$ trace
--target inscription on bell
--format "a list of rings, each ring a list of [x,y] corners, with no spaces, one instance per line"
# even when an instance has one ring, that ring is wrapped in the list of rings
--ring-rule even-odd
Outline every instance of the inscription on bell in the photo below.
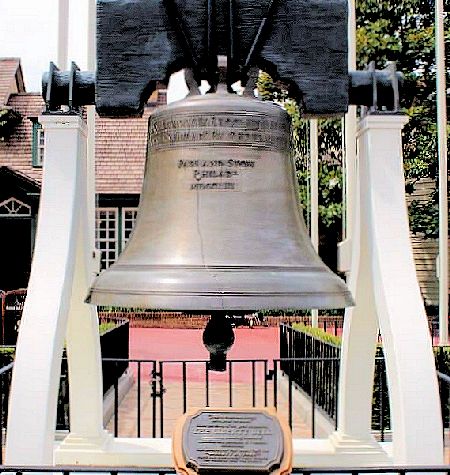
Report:
[[[288,144],[288,130],[279,127],[278,122],[263,115],[250,117],[241,111],[233,113],[196,115],[185,114],[180,117],[168,118],[158,117],[150,119],[149,139],[148,143],[150,148],[192,146],[233,146],[237,144],[280,151],[285,149]]]
[[[219,160],[189,160],[179,159],[177,165],[179,169],[192,171],[190,177],[192,181],[189,184],[189,190],[238,190],[238,181],[242,170],[252,170],[255,166],[257,160],[241,160],[237,159]]]
[[[264,412],[238,412],[202,411],[191,418],[185,427],[183,435],[183,450],[187,466],[198,472],[211,472],[233,470],[267,473],[271,472],[280,466],[283,456],[283,432],[277,419]]]

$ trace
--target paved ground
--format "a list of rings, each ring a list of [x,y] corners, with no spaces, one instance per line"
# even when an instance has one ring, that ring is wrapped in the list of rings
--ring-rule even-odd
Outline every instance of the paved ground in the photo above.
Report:
[[[161,391],[159,379],[152,388],[152,377],[153,363],[141,364],[140,398],[138,400],[138,364],[132,364],[130,369],[134,376],[135,383],[120,405],[117,427],[119,437],[136,437],[139,430],[141,436],[162,435],[166,437],[171,435],[175,420],[183,414],[184,408],[205,406],[226,407],[261,407],[265,404],[274,405],[274,380],[265,382],[265,373],[271,368],[271,364],[266,368],[262,362],[253,365],[249,362],[233,363],[231,375],[229,369],[225,373],[206,371],[204,363],[190,363],[185,366],[187,384],[183,385],[183,365],[173,361],[180,360],[207,360],[209,355],[202,342],[202,330],[183,330],[144,328],[130,328],[130,358],[163,361],[164,384],[163,388],[163,399],[158,398],[153,401],[151,394],[154,389]],[[252,329],[246,328],[235,328],[235,343],[228,355],[228,360],[240,360],[259,359],[271,361],[279,357],[278,328],[272,327],[257,327]],[[294,406],[292,417],[293,436],[298,437],[311,437],[311,430],[307,415]],[[288,406],[286,382],[279,380],[277,384],[277,401],[280,414],[288,420]],[[114,431],[114,417],[107,426],[109,430]],[[141,417],[141,424],[138,428],[138,405]]]
[[[161,429],[161,420],[160,399],[153,408],[148,390],[141,392],[141,418],[140,437],[152,437],[153,433],[157,437],[171,437],[176,420],[183,414],[183,401],[181,384],[173,381],[165,384],[163,421],[163,425]],[[134,385],[120,405],[118,424],[118,437],[138,437],[137,412],[137,385]],[[229,388],[227,384],[219,383],[211,385],[209,394],[211,407],[229,407]],[[252,392],[249,384],[236,383],[233,387],[233,406],[241,408],[252,407]],[[187,407],[205,407],[205,399],[204,384],[199,382],[188,383],[188,398]],[[311,437],[310,424],[303,418],[299,410],[294,410],[293,419],[293,437]],[[279,391],[279,412],[287,421],[288,417],[286,409],[288,405],[284,391]],[[263,391],[259,387],[256,393],[256,402],[255,407],[263,407]],[[107,426],[110,431],[114,433],[114,417]],[[269,394],[269,404],[272,404],[272,394]],[[153,414],[155,410],[155,422],[153,422]]]
[[[164,375],[162,425],[161,429],[161,399],[155,399],[155,408],[151,397],[152,365],[142,365],[141,370],[140,404],[141,417],[140,436],[152,437],[154,430],[157,437],[171,435],[175,420],[183,413],[185,400],[186,407],[205,406],[208,401],[210,406],[230,406],[230,393],[229,372],[223,373],[209,372],[209,391],[207,400],[205,390],[205,365],[198,363],[186,366],[186,374],[189,382],[183,387],[182,380],[183,371],[180,363],[163,363]],[[202,330],[144,329],[130,328],[130,358],[147,359],[162,361],[179,360],[208,360],[208,353],[202,343]],[[255,329],[239,328],[235,330],[236,342],[229,354],[229,359],[265,359],[272,360],[278,358],[278,328],[253,328]],[[251,365],[234,364],[232,372],[232,385],[231,396],[233,407],[252,407],[254,398],[255,406],[264,406],[264,368],[257,365],[255,372],[255,391],[253,395],[251,380],[253,376]],[[136,382],[120,405],[118,424],[118,435],[124,437],[136,437],[138,433],[137,415],[138,399],[138,386]],[[297,404],[293,404],[293,437],[311,437],[310,416],[301,410]],[[288,406],[286,384],[279,381],[277,394],[279,410],[283,417],[288,418],[287,410]],[[267,404],[273,405],[273,380],[267,382]],[[107,426],[109,430],[114,431],[114,417]],[[137,365],[131,368],[137,382]],[[450,453],[447,448],[445,460],[450,464]],[[156,390],[161,389],[157,381]]]
[[[130,328],[130,358],[136,358],[158,360],[205,360],[209,358],[209,354],[202,342],[202,336],[203,330],[189,329],[185,330],[181,329],[135,328]],[[279,357],[279,329],[274,327],[256,327],[252,329],[239,327],[234,329],[235,335],[235,342],[228,354],[228,359],[273,359]]]
[[[130,328],[130,358],[164,361],[173,360],[209,360],[209,354],[202,342],[202,336],[203,330],[190,329],[186,330],[180,329]],[[279,329],[274,327],[257,327],[252,329],[246,328],[235,328],[235,343],[227,355],[229,360],[257,359],[272,360],[279,357]],[[233,383],[243,383],[251,380],[251,365],[235,364],[232,371],[233,375]],[[165,365],[164,372],[164,381],[180,381],[182,377],[181,365]],[[204,366],[199,365],[195,367],[191,365],[188,369],[189,373],[189,380],[198,382],[205,380],[205,371]],[[227,376],[221,373],[211,372],[209,374],[212,381],[226,381]],[[260,371],[257,375],[258,379],[262,373]]]

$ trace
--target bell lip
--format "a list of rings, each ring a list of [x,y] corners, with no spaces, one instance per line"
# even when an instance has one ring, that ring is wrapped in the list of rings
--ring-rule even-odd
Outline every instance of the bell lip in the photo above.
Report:
[[[94,305],[169,310],[169,311],[248,310],[252,312],[264,309],[280,310],[323,309],[336,309],[354,306],[352,295],[345,282],[327,268],[319,268],[315,266],[292,267],[282,266],[238,266],[194,267],[184,266],[184,270],[177,266],[140,266],[137,270],[131,267],[115,264],[99,275],[93,284],[86,302]]]
[[[218,294],[214,296],[204,296],[198,295],[192,296],[174,295],[170,296],[158,295],[133,294],[122,291],[117,293],[92,289],[84,302],[98,306],[114,306],[130,308],[138,308],[152,310],[190,312],[197,312],[206,313],[210,311],[238,311],[251,313],[269,309],[275,311],[281,311],[315,309],[337,309],[353,307],[355,303],[350,292],[322,293],[289,295],[272,295],[246,296]],[[329,302],[324,305],[324,301]]]

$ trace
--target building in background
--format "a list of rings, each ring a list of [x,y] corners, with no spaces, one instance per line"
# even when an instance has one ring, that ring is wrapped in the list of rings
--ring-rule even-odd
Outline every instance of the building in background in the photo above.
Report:
[[[39,93],[27,93],[25,87],[19,58],[0,58],[0,111],[13,111],[20,116],[20,121],[0,144],[0,246],[1,250],[0,277],[0,291],[27,287],[35,235],[43,166],[45,162],[45,134],[37,119],[44,109],[44,103]],[[130,119],[108,119],[97,117],[96,124],[96,245],[101,251],[101,267],[105,268],[115,261],[129,237],[135,221],[144,172],[149,115],[158,105],[166,103],[166,91],[161,89],[153,94],[146,106],[142,118]]]

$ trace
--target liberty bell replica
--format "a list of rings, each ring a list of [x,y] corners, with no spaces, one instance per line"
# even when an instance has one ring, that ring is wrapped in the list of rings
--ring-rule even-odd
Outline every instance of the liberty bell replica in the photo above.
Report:
[[[279,106],[244,95],[240,96],[227,91],[220,83],[216,92],[204,95],[190,95],[185,99],[160,108],[151,117],[149,123],[148,150],[144,181],[136,224],[130,240],[117,262],[99,276],[92,286],[88,301],[97,305],[110,305],[180,311],[212,312],[216,311],[247,312],[264,309],[342,308],[353,304],[351,295],[344,282],[326,267],[314,250],[307,233],[299,203],[294,165],[289,153],[290,137],[290,120],[285,110]]]
[[[192,92],[186,99],[158,109],[149,120],[148,152],[143,186],[135,228],[126,247],[115,264],[101,274],[94,282],[87,301],[95,304],[190,312],[203,312],[212,315],[203,332],[203,343],[210,353],[209,369],[217,371],[226,371],[226,354],[234,343],[234,333],[227,313],[249,313],[262,309],[342,308],[353,304],[351,295],[344,282],[323,263],[313,248],[307,233],[299,201],[294,163],[289,152],[290,138],[290,120],[286,111],[278,105],[258,100],[250,93],[240,96],[230,92],[224,82],[219,83],[214,93],[200,95],[188,73],[187,82]],[[226,67],[220,67],[219,72],[224,79]]]

